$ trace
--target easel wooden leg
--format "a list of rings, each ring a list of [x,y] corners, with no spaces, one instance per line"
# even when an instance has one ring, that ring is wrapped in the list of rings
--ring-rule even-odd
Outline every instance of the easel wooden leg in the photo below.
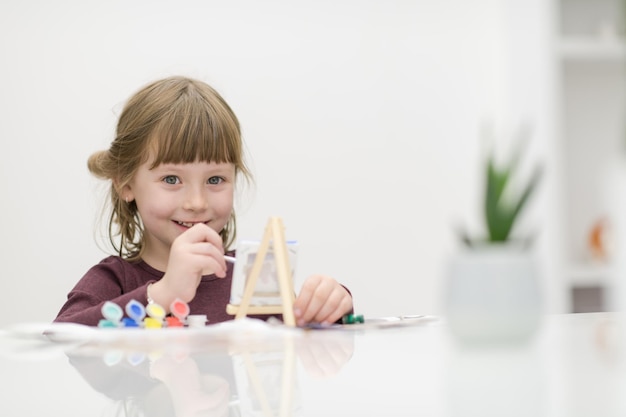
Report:
[[[283,322],[287,325],[292,326],[296,325],[293,308],[294,298],[293,281],[290,268],[286,241],[284,231],[284,227],[280,218],[272,218],[274,253],[276,264],[280,291],[283,309]]]

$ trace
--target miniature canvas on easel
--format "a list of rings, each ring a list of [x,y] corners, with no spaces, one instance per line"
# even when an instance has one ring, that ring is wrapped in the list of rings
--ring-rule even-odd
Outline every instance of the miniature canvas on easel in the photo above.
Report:
[[[291,327],[296,325],[293,307],[295,299],[293,280],[294,265],[297,252],[297,245],[293,241],[291,245],[286,241],[282,219],[278,217],[270,217],[265,229],[264,236],[257,246],[249,244],[243,245],[237,249],[237,258],[231,288],[231,301],[226,307],[226,312],[240,319],[245,317],[249,314],[282,314],[283,323]],[[260,287],[258,286],[261,272],[265,272]]]
[[[251,300],[250,304],[254,306],[281,305],[281,297],[276,264],[272,246],[271,244],[262,265]],[[237,306],[241,303],[248,280],[261,243],[260,241],[245,240],[238,242],[236,253],[237,255],[237,261],[234,267],[231,291],[230,303]],[[294,277],[298,249],[298,245],[296,241],[287,241],[287,248],[291,277]]]

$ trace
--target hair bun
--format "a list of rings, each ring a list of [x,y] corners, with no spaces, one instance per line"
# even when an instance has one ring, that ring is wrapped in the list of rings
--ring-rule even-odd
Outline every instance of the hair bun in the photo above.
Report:
[[[102,150],[96,152],[91,155],[88,159],[87,165],[90,172],[96,176],[103,179],[108,179],[110,174],[107,169],[107,167],[109,160],[109,150]]]

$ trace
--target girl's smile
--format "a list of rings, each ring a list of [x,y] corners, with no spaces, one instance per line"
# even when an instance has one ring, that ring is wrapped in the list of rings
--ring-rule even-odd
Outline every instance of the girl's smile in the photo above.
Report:
[[[174,222],[181,226],[186,227],[184,228],[189,228],[199,223],[203,223],[208,225],[209,221],[201,222],[186,222],[178,221],[174,220]]]
[[[155,268],[165,270],[171,245],[177,237],[198,223],[206,224],[218,233],[223,229],[230,219],[233,208],[235,169],[234,165],[229,163],[199,162],[180,164],[162,164],[152,168],[152,160],[148,161],[141,165],[123,192],[125,197],[136,202],[138,212],[144,227],[145,247],[142,258]]]

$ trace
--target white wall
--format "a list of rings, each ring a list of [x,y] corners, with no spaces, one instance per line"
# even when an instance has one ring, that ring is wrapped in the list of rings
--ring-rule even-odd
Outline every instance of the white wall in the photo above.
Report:
[[[523,80],[531,114],[516,114],[514,103],[520,55],[513,54],[509,42],[524,42],[525,24],[519,23],[512,34],[510,2],[522,4],[522,16],[545,32],[544,8],[539,1],[458,0],[188,1],[27,1],[0,4],[0,139],[4,148],[0,152],[2,210],[0,229],[2,234],[0,323],[52,320],[76,281],[106,254],[96,246],[94,229],[104,187],[87,173],[86,158],[94,151],[106,148],[113,137],[116,118],[125,99],[143,84],[166,75],[183,74],[203,79],[219,90],[240,117],[257,185],[254,195],[243,195],[239,213],[241,237],[260,237],[269,215],[283,216],[289,238],[298,239],[302,246],[296,286],[310,272],[332,274],[354,292],[356,312],[369,316],[439,312],[439,293],[445,256],[456,248],[455,224],[466,223],[476,230],[479,225],[479,126],[484,119],[512,120],[522,116],[538,123],[539,140],[546,140],[548,126],[533,105],[541,101],[545,84],[541,52],[530,49],[522,62],[531,68],[532,78]],[[542,42],[540,34],[529,45]]]

